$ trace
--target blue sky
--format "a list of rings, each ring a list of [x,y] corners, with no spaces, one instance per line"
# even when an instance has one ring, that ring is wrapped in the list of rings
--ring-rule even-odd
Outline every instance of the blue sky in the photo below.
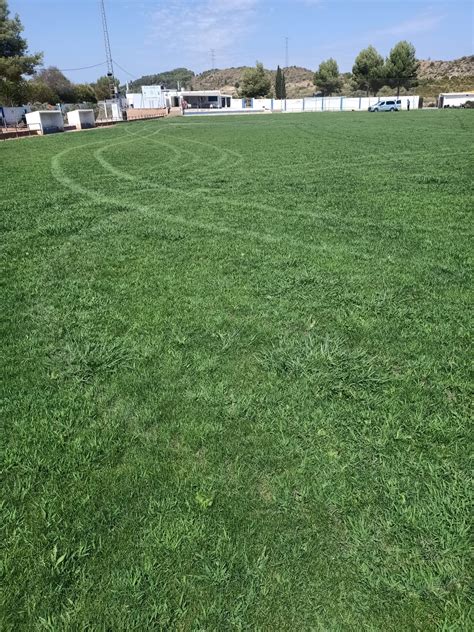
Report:
[[[211,67],[211,47],[215,50],[216,67],[252,65],[258,58],[267,68],[285,64],[285,37],[288,37],[289,63],[315,69],[322,60],[332,56],[338,61],[341,71],[350,71],[355,56],[361,48],[372,43],[384,56],[399,39],[407,39],[415,44],[418,58],[451,59],[474,53],[474,3],[464,0],[153,0],[106,0],[106,4],[113,58],[134,77],[183,66],[198,72]],[[94,0],[9,0],[11,13],[18,12],[25,28],[25,33],[32,51],[45,51],[44,65],[55,65],[62,69],[77,68],[102,63],[105,58],[98,2]],[[105,66],[66,73],[73,81],[92,81],[105,72]],[[131,77],[117,66],[116,74],[122,82]]]

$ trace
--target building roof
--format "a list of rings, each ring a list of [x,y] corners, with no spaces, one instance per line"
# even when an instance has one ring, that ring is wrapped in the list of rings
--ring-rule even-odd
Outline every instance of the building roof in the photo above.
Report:
[[[165,92],[172,93],[176,93],[176,96],[201,96],[205,97],[210,96],[216,96],[227,97],[231,98],[231,95],[227,94],[223,94],[220,90],[179,90],[181,91],[175,90],[168,90]]]
[[[460,92],[456,92],[440,93],[440,96],[461,96],[459,97],[466,96],[470,96],[474,95],[474,90],[472,91]]]

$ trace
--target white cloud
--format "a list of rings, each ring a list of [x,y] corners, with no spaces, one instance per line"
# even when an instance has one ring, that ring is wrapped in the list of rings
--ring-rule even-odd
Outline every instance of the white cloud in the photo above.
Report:
[[[167,50],[184,50],[188,53],[193,52],[200,56],[204,53],[208,54],[211,48],[217,51],[227,48],[237,43],[241,38],[252,30],[256,9],[261,0],[167,0],[152,16],[152,32],[147,41],[164,45]]]
[[[429,32],[435,30],[445,17],[439,14],[435,14],[425,13],[386,28],[377,30],[375,34],[378,35],[389,35],[402,37],[424,32]]]

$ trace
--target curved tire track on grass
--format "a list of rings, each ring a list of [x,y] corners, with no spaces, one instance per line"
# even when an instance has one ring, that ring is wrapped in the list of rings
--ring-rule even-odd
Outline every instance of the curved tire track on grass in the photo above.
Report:
[[[168,127],[160,127],[160,129],[146,136],[125,132],[131,138],[110,143],[95,150],[94,156],[105,170],[118,178],[143,184],[148,188],[160,190],[194,199],[201,195],[235,208],[248,208],[252,210],[259,210],[266,214],[280,214],[287,218],[292,215],[307,218],[321,222],[327,222],[337,225],[342,223],[348,225],[361,225],[378,230],[382,228],[396,231],[409,232],[422,230],[426,232],[435,232],[434,229],[428,229],[424,227],[402,225],[385,222],[376,223],[353,217],[348,219],[331,214],[295,209],[289,211],[275,206],[251,201],[227,199],[223,196],[217,195],[209,188],[204,188],[189,190],[152,182],[148,179],[138,177],[114,166],[104,158],[103,153],[109,149],[121,144],[126,144],[140,138],[147,139],[160,143],[158,139],[149,137],[165,131]],[[264,241],[281,242],[281,238],[277,238],[273,235],[256,231],[222,227],[212,223],[186,219],[185,217],[165,214],[167,220],[182,224],[186,222],[196,227],[243,235],[247,234],[253,237],[261,237]],[[59,152],[61,155],[91,144],[86,145],[78,146],[64,152]],[[93,193],[76,184],[80,193]],[[312,246],[306,242],[292,239],[292,242],[298,245],[306,244]],[[139,205],[134,203],[137,208],[151,209],[145,205]],[[67,186],[75,182],[69,178]],[[195,141],[199,144],[210,145],[199,141]],[[56,165],[56,179],[59,172]],[[107,202],[102,195],[101,202]],[[356,257],[358,252],[351,249]],[[98,141],[98,143],[103,144],[108,141]],[[58,157],[53,157],[53,161]],[[108,203],[112,203],[112,199]]]
[[[320,222],[330,222],[334,225],[345,224],[346,226],[361,225],[374,230],[386,229],[408,233],[415,231],[429,233],[444,233],[448,230],[452,230],[458,234],[460,234],[456,227],[446,226],[438,229],[434,227],[429,228],[425,226],[412,224],[408,225],[383,221],[375,222],[355,217],[347,218],[333,214],[323,213],[300,209],[285,209],[277,206],[251,201],[230,199],[215,193],[211,188],[195,188],[191,191],[176,187],[170,187],[164,184],[154,182],[147,178],[141,178],[116,167],[109,162],[103,155],[107,150],[116,144],[100,148],[94,152],[94,156],[105,170],[118,178],[143,184],[149,188],[166,191],[172,194],[178,193],[194,200],[199,194],[217,201],[221,200],[223,204],[237,208],[246,208],[260,211],[268,215],[279,214],[287,218],[292,215],[310,219]],[[157,138],[147,138],[153,142],[162,143]],[[326,168],[330,171],[330,165]]]
[[[137,213],[157,217],[168,223],[211,232],[219,234],[232,235],[255,240],[268,244],[293,245],[298,247],[305,246],[311,249],[315,249],[315,244],[301,243],[293,240],[255,231],[243,230],[226,227],[212,223],[189,219],[177,214],[171,214],[150,206],[141,204],[131,201],[125,201],[90,190],[66,174],[61,164],[61,158],[73,151],[86,147],[90,147],[91,142],[62,150],[53,156],[51,160],[51,173],[55,180],[71,191],[106,206],[113,206],[125,209],[121,215],[128,215]],[[113,211],[87,227],[96,226],[106,221],[116,214]],[[168,206],[175,207],[174,201],[170,201]],[[81,234],[82,230],[75,234]],[[97,141],[101,143],[105,141]]]
[[[215,144],[197,140],[186,137],[176,136],[172,139],[176,142],[184,141],[183,142],[198,144],[211,149],[217,150],[221,155],[216,161],[211,164],[213,173],[227,166],[230,157],[234,158],[234,166],[241,164],[244,160],[244,156],[240,153],[226,148],[220,147]],[[189,149],[180,148],[181,151],[190,155],[193,157],[192,163],[198,163],[198,167],[196,171],[209,172],[209,165],[202,165],[197,161],[201,158]],[[143,137],[145,140],[170,147],[174,150],[178,149],[159,139],[151,138],[152,134],[147,137]],[[170,123],[165,125],[162,129],[165,131],[171,127],[188,127]],[[133,136],[140,138],[137,134]]]

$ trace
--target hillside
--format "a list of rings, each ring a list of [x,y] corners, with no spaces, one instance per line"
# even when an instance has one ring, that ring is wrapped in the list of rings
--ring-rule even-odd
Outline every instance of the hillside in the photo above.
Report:
[[[470,76],[464,76],[442,77],[438,79],[431,79],[423,78],[419,80],[419,85],[411,90],[411,93],[421,95],[424,99],[425,105],[435,102],[439,94],[445,92],[461,92],[474,91],[474,75]]]
[[[130,92],[139,92],[142,85],[156,85],[163,84],[170,89],[176,89],[180,87],[188,88],[191,84],[194,73],[193,71],[186,68],[176,68],[172,70],[150,75],[145,75],[129,83],[128,88]]]
[[[474,55],[462,57],[453,61],[429,60],[421,60],[418,74],[419,84],[412,92],[415,92],[424,98],[426,104],[435,101],[440,92],[461,92],[474,89]]]
[[[223,69],[215,69],[207,71],[195,76],[192,81],[192,87],[197,90],[212,89],[217,88],[232,95],[237,96],[238,90],[243,74],[247,66]],[[286,79],[287,95],[290,98],[312,95],[315,89],[312,81],[314,72],[306,68],[295,66],[291,66],[284,69]],[[276,71],[274,70],[266,70],[266,72],[271,78],[273,87]]]
[[[424,60],[420,61],[420,66],[418,74],[419,78],[424,80],[427,79],[437,80],[451,78],[455,77],[459,78],[472,77],[474,76],[474,54],[450,61],[444,61]]]

